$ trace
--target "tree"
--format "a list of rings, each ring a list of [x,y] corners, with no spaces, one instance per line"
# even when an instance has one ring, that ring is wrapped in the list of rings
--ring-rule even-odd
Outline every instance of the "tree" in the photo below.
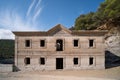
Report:
[[[98,9],[95,13],[91,12],[87,14],[83,15],[85,14],[79,16],[76,20],[75,23],[75,28],[73,29],[79,30],[77,29],[84,30],[90,30],[95,29],[101,25],[103,24],[110,19],[115,19],[113,18],[119,17],[120,13],[120,4],[119,6],[120,0],[105,0],[105,2],[101,3],[99,8]]]

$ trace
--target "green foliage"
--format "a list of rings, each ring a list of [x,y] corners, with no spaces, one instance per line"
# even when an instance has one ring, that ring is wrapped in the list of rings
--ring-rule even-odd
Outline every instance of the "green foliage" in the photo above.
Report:
[[[120,15],[120,4],[119,6],[120,0],[107,0],[101,4],[99,9],[98,10],[99,15],[100,17],[103,16],[108,18],[112,18],[116,17]],[[104,8],[103,6],[104,4]],[[100,15],[101,14],[103,15]]]
[[[5,58],[6,59],[15,57],[14,56],[14,40],[0,40],[0,58]]]
[[[80,30],[78,29],[83,30],[90,30],[95,29],[104,23],[108,20],[112,18],[112,19],[116,17],[119,17],[120,15],[120,4],[119,6],[120,0],[105,0],[105,2],[101,3],[100,6],[97,11],[93,13],[94,12],[87,13],[89,14],[81,15],[76,19],[75,24],[74,30],[75,29],[76,30]]]
[[[76,25],[75,29],[78,30],[78,29],[85,30],[94,29],[94,21],[93,17],[94,13],[92,12],[90,12],[90,13],[86,15],[82,15],[76,19],[75,27]],[[93,25],[90,25],[91,24]]]

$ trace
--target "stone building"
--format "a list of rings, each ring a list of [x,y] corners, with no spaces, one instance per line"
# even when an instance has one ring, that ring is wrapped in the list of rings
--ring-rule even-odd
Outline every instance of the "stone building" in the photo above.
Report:
[[[40,32],[42,31],[24,32],[13,32],[15,35],[15,66],[20,70],[57,70],[61,69],[64,70],[83,69],[104,69],[105,67],[105,56],[104,37],[106,31],[88,30],[79,30],[77,31],[73,30],[73,31],[68,29],[64,27],[60,24],[57,25],[48,31]]]

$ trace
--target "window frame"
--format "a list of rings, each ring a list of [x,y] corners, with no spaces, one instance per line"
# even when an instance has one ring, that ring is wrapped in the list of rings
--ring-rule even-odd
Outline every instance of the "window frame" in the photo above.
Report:
[[[73,48],[79,48],[80,46],[80,40],[78,39],[73,39]],[[74,46],[74,41],[77,40],[78,42],[78,46]]]
[[[41,39],[40,42],[40,47],[45,47],[45,45],[46,41],[43,39]],[[42,43],[43,40],[44,43]]]
[[[89,40],[88,43],[88,48],[95,48],[96,46],[96,39],[93,38],[89,38],[91,39],[87,39]],[[90,46],[90,40],[93,40],[93,46]]]
[[[65,49],[65,39],[63,38],[59,38],[55,39],[56,43],[55,41],[55,47],[56,47],[55,51],[58,52],[66,50]],[[58,40],[62,41],[62,49],[61,50],[57,50],[57,41],[60,41]]]
[[[24,64],[26,65],[30,65],[31,63],[31,58],[29,57],[25,57],[24,60]],[[29,58],[29,63],[28,61]]]
[[[32,40],[30,39],[25,39],[25,40],[24,44],[25,48],[31,48],[32,46]],[[26,46],[26,42],[27,40],[31,41],[29,42],[29,46]]]
[[[79,65],[79,58],[78,57],[74,57],[73,60],[73,64],[75,65]],[[76,61],[77,59],[77,63]]]
[[[95,64],[95,56],[90,56],[89,59],[89,66],[94,66]],[[92,59],[92,63],[91,60],[90,59]]]
[[[39,61],[40,65],[45,65],[46,62],[44,61],[46,61],[45,58],[46,57],[40,57]]]
[[[47,40],[45,39],[40,39],[39,42],[39,47],[43,49],[47,47]],[[41,41],[44,40],[44,46],[42,48],[41,44]]]
[[[95,40],[91,39],[89,41],[89,47],[93,47],[94,45],[94,41]]]

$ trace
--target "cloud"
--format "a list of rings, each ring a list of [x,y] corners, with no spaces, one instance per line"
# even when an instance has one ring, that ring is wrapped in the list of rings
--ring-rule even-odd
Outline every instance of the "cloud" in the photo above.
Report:
[[[36,0],[33,0],[33,1],[29,7],[27,12],[27,16],[29,16],[32,9],[34,5]]]
[[[27,15],[26,13],[28,19],[29,18],[30,19],[31,18],[33,23],[36,22],[36,21],[40,14],[42,10],[41,4],[41,0],[33,0],[29,7],[27,11]]]
[[[40,15],[42,8],[38,9],[33,17],[33,22],[36,21],[37,17]]]
[[[20,14],[16,12],[10,12],[9,10],[4,13],[5,14],[0,15],[0,16],[4,15],[2,19],[0,19],[0,25],[5,29],[13,30],[20,31],[24,31],[29,30],[27,31],[32,30],[38,30],[36,29],[34,24],[30,23],[30,21],[28,20],[25,21],[21,16],[22,15],[18,15]]]
[[[34,13],[33,20],[34,21],[36,21],[37,18],[40,14],[42,10],[42,7],[40,7],[41,0],[38,0],[37,4],[36,4]]]
[[[0,29],[0,39],[14,39],[14,36],[10,30],[2,29]]]
[[[39,0],[35,8],[36,11],[39,7],[41,3],[41,0]]]
[[[28,6],[28,10],[27,10],[25,15],[22,15],[17,11],[13,9],[14,10],[5,9],[4,11],[0,11],[0,39],[8,39],[6,38],[11,39],[15,38],[14,37],[14,36],[11,31],[28,31],[39,30],[38,27],[39,26],[40,26],[37,20],[40,14],[42,9],[40,4],[41,2],[41,0],[37,1],[39,0],[33,0],[29,7]],[[34,11],[33,12],[33,13],[30,12]]]

